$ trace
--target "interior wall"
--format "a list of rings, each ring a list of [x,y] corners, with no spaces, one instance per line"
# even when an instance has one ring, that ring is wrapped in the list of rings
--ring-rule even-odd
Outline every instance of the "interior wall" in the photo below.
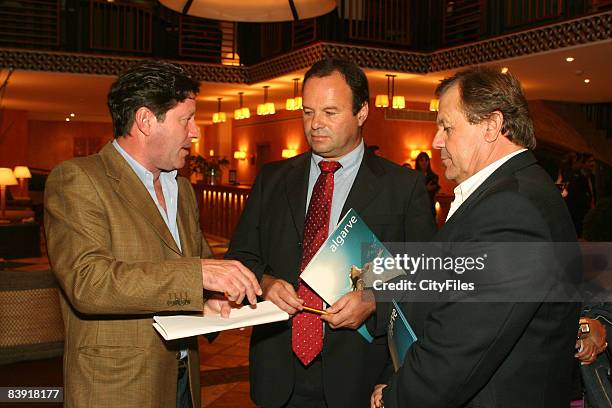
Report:
[[[257,151],[257,144],[270,144],[271,160],[282,160],[281,153],[283,149],[294,149],[299,153],[306,151],[308,147],[304,135],[301,111],[288,112],[284,110],[271,117],[260,117],[256,116],[246,120],[238,121],[233,121],[233,132],[232,151],[242,150],[247,152],[247,160],[230,159],[230,168],[237,169],[237,180],[243,184],[252,184],[256,175],[257,169],[255,161],[251,159]],[[414,168],[414,161],[410,161],[411,150],[432,150],[432,169],[440,176],[441,192],[451,192],[455,185],[443,179],[443,169],[439,152],[432,149],[431,144],[436,131],[436,126],[434,122],[423,121],[391,120],[385,119],[383,110],[378,108],[371,108],[363,130],[364,139],[366,144],[379,146],[378,154],[398,164],[409,162]],[[425,104],[415,104],[407,108],[424,110],[429,107]],[[370,106],[374,107],[373,100]]]
[[[112,123],[85,122],[71,121],[72,122],[40,121],[34,120],[29,122],[29,128],[27,140],[27,160],[28,166],[50,170],[58,164],[77,155],[85,155],[97,152],[102,146],[113,138]]]
[[[13,168],[17,165],[29,165],[28,160],[28,127],[27,112],[15,110],[0,109],[0,167],[8,167]]]

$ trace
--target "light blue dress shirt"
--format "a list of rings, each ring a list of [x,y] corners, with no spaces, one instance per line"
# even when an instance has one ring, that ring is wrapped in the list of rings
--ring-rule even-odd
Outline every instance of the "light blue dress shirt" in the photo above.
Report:
[[[334,187],[328,233],[329,236],[340,220],[341,212],[355,179],[364,155],[364,145],[363,141],[353,150],[338,160],[342,167],[334,173]],[[313,153],[310,169],[306,207],[308,209],[313,189],[317,179],[321,172],[318,163],[326,159]]]

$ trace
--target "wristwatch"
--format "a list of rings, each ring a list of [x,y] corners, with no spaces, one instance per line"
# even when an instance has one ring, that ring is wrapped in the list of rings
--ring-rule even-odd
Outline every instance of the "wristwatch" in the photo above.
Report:
[[[579,321],[579,337],[581,337],[589,333],[590,333],[590,327],[588,319],[584,318],[581,318]]]

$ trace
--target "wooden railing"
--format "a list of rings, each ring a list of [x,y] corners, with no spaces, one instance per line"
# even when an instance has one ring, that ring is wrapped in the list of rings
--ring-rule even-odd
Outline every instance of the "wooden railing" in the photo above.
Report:
[[[411,39],[410,13],[411,3],[409,0],[382,0],[374,1],[352,0],[345,0],[342,6],[349,23],[349,39],[363,41],[394,45],[401,45],[405,46],[410,45]]]
[[[150,6],[134,4],[121,4],[98,0],[90,0],[90,37],[90,49],[118,52],[143,53],[152,53],[152,11]]]
[[[485,10],[485,2],[482,0],[457,0],[453,1],[445,1],[443,13],[443,41],[445,45],[450,45],[478,39],[483,33],[486,15]]]
[[[246,203],[246,200],[250,192],[250,187],[244,186],[218,185],[208,185],[197,183],[194,187],[200,211],[200,225],[204,233],[227,239],[231,238],[233,232]]]
[[[565,6],[565,0],[505,0],[505,27],[508,28],[520,27],[526,25],[531,25],[541,21],[557,19],[563,14]]]
[[[0,45],[7,45],[41,48],[58,47],[60,40],[60,0],[23,0],[21,1],[5,1],[0,3]]]

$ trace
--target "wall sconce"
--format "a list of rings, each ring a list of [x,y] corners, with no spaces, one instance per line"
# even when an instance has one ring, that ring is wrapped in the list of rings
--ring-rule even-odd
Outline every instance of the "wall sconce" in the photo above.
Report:
[[[431,111],[438,111],[439,107],[439,99],[432,99],[430,100],[429,109]]]
[[[215,150],[211,149],[209,151],[209,156],[212,157],[213,157],[215,152],[213,151]]]
[[[283,149],[281,154],[282,158],[289,158],[293,157],[297,155],[297,151],[294,149]]]
[[[396,75],[390,74],[386,74],[387,80],[387,95],[380,94],[376,96],[375,106],[381,108],[385,108],[389,107],[389,101],[391,101],[391,107],[394,109],[405,109],[405,97],[400,95],[395,95],[394,84]]]
[[[286,110],[290,111],[302,109],[302,97],[297,95],[299,95],[299,78],[295,78],[293,79],[294,83],[294,87],[293,98],[288,98],[286,101]]]
[[[6,200],[6,186],[12,185],[16,185],[18,184],[17,180],[14,175],[12,170],[9,168],[0,168],[0,213],[3,218],[5,216]]]
[[[250,118],[250,109],[247,107],[243,107],[243,93],[245,92],[239,92],[239,108],[234,111],[234,119],[236,120],[240,120]]]
[[[432,154],[431,150],[424,150],[416,149],[410,151],[410,159],[414,161],[421,152],[423,152],[427,154],[431,161],[432,155]]]
[[[235,151],[234,154],[234,158],[238,160],[245,160],[246,158],[246,151]]]
[[[258,105],[257,110],[257,114],[260,115],[266,115],[275,114],[275,106],[273,102],[267,102],[268,96],[268,90],[269,86],[265,85],[267,86],[262,87],[264,88],[264,98],[263,103]]]
[[[218,108],[216,113],[214,113],[212,119],[213,123],[222,123],[226,122],[226,113],[221,111],[221,102],[222,98],[217,98],[218,104]]]

